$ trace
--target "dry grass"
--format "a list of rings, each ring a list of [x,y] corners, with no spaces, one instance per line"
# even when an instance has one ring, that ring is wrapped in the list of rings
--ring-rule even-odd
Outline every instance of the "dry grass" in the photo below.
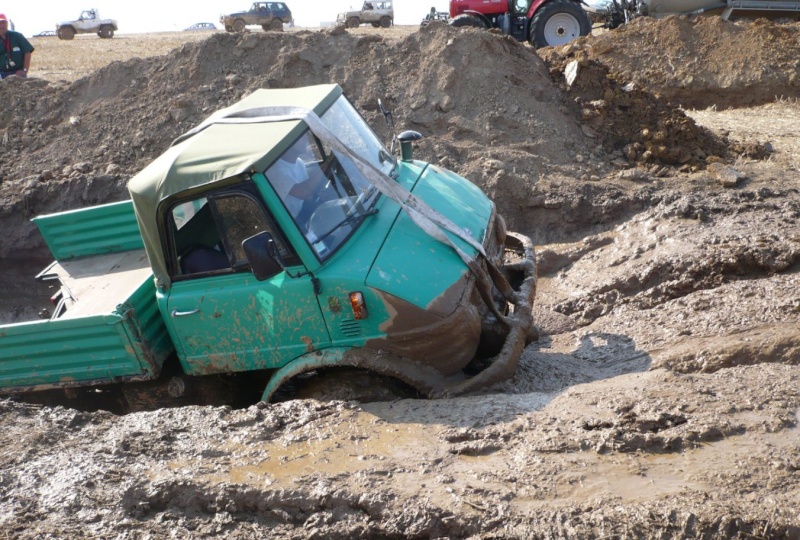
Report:
[[[147,34],[117,34],[113,39],[101,39],[94,34],[80,35],[69,41],[63,41],[55,37],[28,38],[35,48],[31,64],[31,76],[47,79],[54,82],[60,80],[71,82],[89,74],[115,61],[125,61],[135,56],[144,57],[161,56],[186,43],[198,41],[208,38],[214,32],[166,32]]]

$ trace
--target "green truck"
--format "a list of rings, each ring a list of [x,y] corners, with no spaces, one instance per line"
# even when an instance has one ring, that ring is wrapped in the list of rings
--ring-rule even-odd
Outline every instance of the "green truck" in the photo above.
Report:
[[[388,381],[399,381],[424,397],[447,397],[473,391],[512,377],[524,346],[537,336],[531,313],[537,283],[533,249],[529,238],[507,231],[492,202],[472,183],[448,170],[413,159],[411,145],[420,135],[412,131],[399,134],[401,156],[386,148],[335,83],[295,89],[263,89],[218,112],[181,137],[129,182],[130,200],[34,218],[56,261],[36,277],[58,285],[50,318],[0,326],[0,393],[32,397],[50,395],[116,400],[131,408],[139,405],[166,406],[171,403],[274,399],[277,392],[319,373],[339,373],[341,382],[366,372]]]

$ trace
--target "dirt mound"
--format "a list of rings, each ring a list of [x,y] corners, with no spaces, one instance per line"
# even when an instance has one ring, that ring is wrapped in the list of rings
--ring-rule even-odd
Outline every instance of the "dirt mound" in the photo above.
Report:
[[[675,16],[664,19],[639,18],[610,32],[583,38],[561,49],[560,54],[582,49],[591,60],[596,60],[607,66],[620,85],[630,83],[684,108],[733,107],[763,104],[782,98],[797,98],[800,94],[800,23],[781,23],[764,19],[727,21],[714,14],[697,18]]]
[[[164,57],[116,62],[68,86],[47,84],[42,81],[9,81],[5,105],[12,113],[0,117],[0,134],[5,148],[0,163],[0,220],[9,233],[0,240],[0,253],[44,247],[29,220],[34,215],[128,198],[125,186],[128,179],[167,147],[172,140],[215,110],[232,103],[258,88],[287,87],[338,82],[383,138],[390,138],[376,104],[380,97],[394,112],[399,129],[414,129],[426,136],[418,155],[459,172],[486,190],[496,201],[512,227],[522,228],[522,214],[536,202],[532,185],[544,175],[600,178],[615,166],[627,167],[629,162],[702,166],[706,156],[727,156],[726,143],[696,126],[693,121],[644,93],[612,90],[613,98],[602,103],[589,95],[609,93],[605,71],[588,64],[576,88],[565,92],[554,83],[546,65],[529,46],[486,32],[435,24],[396,40],[378,35],[304,31],[288,33],[216,34],[205,41],[187,44]]]

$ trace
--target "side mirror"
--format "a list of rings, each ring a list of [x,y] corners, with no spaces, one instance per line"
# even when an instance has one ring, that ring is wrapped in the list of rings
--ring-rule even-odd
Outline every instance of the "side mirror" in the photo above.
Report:
[[[241,243],[246,257],[257,280],[262,281],[270,278],[285,270],[285,265],[278,251],[273,238],[269,232],[263,231],[255,235],[246,239]]]

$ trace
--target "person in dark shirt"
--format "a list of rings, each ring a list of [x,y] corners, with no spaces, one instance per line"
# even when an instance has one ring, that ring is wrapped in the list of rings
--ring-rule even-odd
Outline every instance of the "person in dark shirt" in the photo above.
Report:
[[[21,33],[9,30],[9,22],[5,14],[0,14],[0,80],[13,75],[26,79],[30,67],[31,55],[34,50],[33,46],[29,42]]]

